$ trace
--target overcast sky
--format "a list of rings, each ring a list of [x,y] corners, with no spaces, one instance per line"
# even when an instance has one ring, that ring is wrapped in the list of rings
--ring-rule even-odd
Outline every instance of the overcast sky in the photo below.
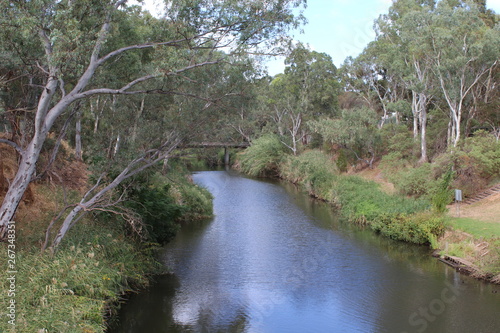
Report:
[[[338,68],[348,56],[356,57],[375,36],[373,29],[374,20],[380,15],[387,12],[393,0],[307,0],[308,5],[304,13],[309,23],[303,28],[305,34],[294,33],[294,39],[308,44],[312,50],[329,54]],[[283,58],[268,62],[269,74],[274,75],[284,70]],[[162,2],[161,0],[145,0],[146,8],[154,13]],[[487,0],[487,7],[500,14],[500,0]]]

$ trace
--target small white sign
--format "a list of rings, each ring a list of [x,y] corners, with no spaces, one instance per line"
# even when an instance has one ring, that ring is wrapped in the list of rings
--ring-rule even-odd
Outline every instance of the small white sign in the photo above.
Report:
[[[455,201],[462,201],[462,190],[456,189],[455,192]]]

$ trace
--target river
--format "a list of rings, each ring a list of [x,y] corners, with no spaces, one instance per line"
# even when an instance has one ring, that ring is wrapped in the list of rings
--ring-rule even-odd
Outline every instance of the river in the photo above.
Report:
[[[250,333],[413,332],[445,333],[449,332],[500,333],[500,288],[461,275],[429,255],[429,248],[393,241],[342,222],[330,206],[312,199],[289,184],[249,179],[235,173],[223,171],[196,172],[192,177],[196,183],[207,188],[214,196],[214,219],[188,225],[162,250],[161,259],[172,270],[172,274],[160,277],[150,289],[132,297],[121,310],[117,326],[109,333],[244,332]]]

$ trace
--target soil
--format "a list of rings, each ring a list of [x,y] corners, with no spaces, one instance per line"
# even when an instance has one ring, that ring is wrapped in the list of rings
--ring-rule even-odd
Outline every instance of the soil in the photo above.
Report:
[[[500,193],[497,193],[479,201],[469,205],[460,204],[458,207],[454,204],[449,206],[449,215],[455,217],[464,217],[471,218],[482,221],[486,222],[495,223],[500,223]]]
[[[349,174],[354,174],[368,180],[371,180],[377,183],[381,186],[381,190],[389,194],[395,194],[396,190],[393,184],[387,181],[384,177],[381,169],[376,166],[373,169],[367,168],[357,172],[353,170],[350,171]]]
[[[462,204],[458,207],[454,204],[448,206],[449,210],[448,214],[453,217],[463,217],[472,218],[480,221],[494,223],[500,223],[500,193],[497,193],[484,199],[469,205]],[[380,184],[382,190],[387,193],[392,194],[396,192],[395,188],[393,184],[385,180],[381,169],[376,166],[375,168],[371,169],[367,168],[357,172],[351,171],[350,173],[355,174],[369,180],[375,181],[376,183]]]

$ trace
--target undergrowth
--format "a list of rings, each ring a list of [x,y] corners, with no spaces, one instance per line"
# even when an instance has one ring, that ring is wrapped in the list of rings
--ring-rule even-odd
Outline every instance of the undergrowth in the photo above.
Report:
[[[21,333],[36,332],[104,332],[106,328],[105,317],[111,312],[123,293],[145,286],[148,282],[147,275],[159,270],[151,256],[152,246],[135,244],[123,236],[123,230],[117,227],[89,221],[85,223],[77,225],[54,255],[40,254],[38,249],[24,250],[17,254],[16,263],[16,289],[15,297],[17,318],[15,327],[7,323],[4,311],[7,307],[7,298],[3,297],[0,331]],[[2,270],[1,294],[7,295],[8,290],[6,270]],[[3,244],[2,254],[7,252]]]
[[[298,156],[289,155],[282,159],[279,165],[279,176],[288,181],[301,185],[310,195],[339,206],[341,214],[350,222],[367,226],[387,237],[397,240],[420,244],[436,244],[439,236],[443,234],[446,224],[443,216],[429,211],[431,207],[429,200],[422,198],[418,199],[410,198],[404,196],[387,194],[380,189],[380,185],[357,176],[350,176],[340,174],[332,158],[320,150],[309,150]]]

